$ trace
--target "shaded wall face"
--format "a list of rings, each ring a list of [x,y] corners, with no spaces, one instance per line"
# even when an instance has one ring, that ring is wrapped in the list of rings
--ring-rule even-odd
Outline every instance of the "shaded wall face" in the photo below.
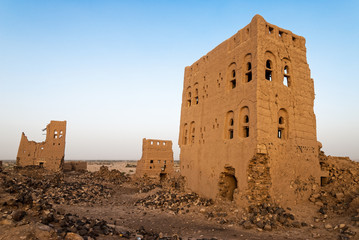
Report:
[[[66,121],[51,121],[47,126],[46,130],[47,132],[45,141],[39,143],[32,141],[28,141],[27,137],[23,133],[21,139],[17,157],[17,165],[20,166],[35,165],[39,165],[51,170],[57,171],[62,169],[64,158],[65,145],[66,129]]]
[[[250,24],[229,39],[225,41],[191,66],[185,69],[184,87],[182,96],[181,119],[179,143],[180,147],[181,173],[186,177],[189,188],[205,196],[214,198],[223,187],[219,184],[222,176],[228,176],[226,169],[232,169],[238,187],[233,190],[234,199],[239,203],[248,202],[248,195],[263,200],[273,198],[283,202],[295,201],[299,198],[305,199],[305,193],[297,194],[297,189],[316,184],[320,171],[318,159],[315,116],[313,111],[314,95],[314,88],[306,58],[305,39],[269,24],[259,17],[255,17]],[[265,191],[252,188],[258,184],[264,187]],[[251,182],[249,176],[266,176],[255,179]],[[259,171],[265,171],[264,175]]]
[[[173,158],[172,141],[159,140],[155,139],[143,139],[142,156],[140,160],[138,161],[136,169],[136,175],[140,177],[145,175],[151,177],[160,177],[160,174],[166,174],[170,175],[174,173],[173,162]]]
[[[305,42],[304,38],[295,35],[288,31],[269,24],[263,21],[258,24],[258,87],[257,91],[258,117],[257,127],[258,131],[258,143],[266,146],[267,152],[270,157],[269,164],[272,182],[272,196],[283,202],[291,202],[306,198],[309,194],[313,184],[319,183],[320,169],[318,158],[318,152],[316,132],[316,121],[313,108],[314,104],[314,83],[310,76],[310,70],[307,64]],[[305,185],[308,191],[297,192]]]

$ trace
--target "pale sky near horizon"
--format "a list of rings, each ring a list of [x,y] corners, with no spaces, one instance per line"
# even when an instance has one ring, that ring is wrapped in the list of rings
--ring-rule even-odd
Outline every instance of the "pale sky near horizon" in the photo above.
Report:
[[[65,159],[84,160],[98,159],[115,160],[135,160],[141,158],[142,138],[150,138],[172,140],[176,160],[179,153],[178,138],[184,69],[249,23],[255,14],[261,14],[266,21],[306,38],[307,57],[315,87],[315,109],[318,140],[322,142],[324,151],[329,155],[346,156],[359,161],[359,108],[359,77],[356,71],[359,67],[359,1],[228,1],[224,0],[172,1],[121,1],[109,0],[99,1],[69,0],[39,1],[0,0],[0,160],[15,159],[22,131],[30,140],[43,141],[42,129],[52,120],[67,120],[66,152]]]

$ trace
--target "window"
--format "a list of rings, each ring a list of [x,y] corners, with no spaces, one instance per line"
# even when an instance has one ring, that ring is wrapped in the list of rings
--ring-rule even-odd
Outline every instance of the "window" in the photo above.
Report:
[[[250,121],[249,108],[246,106],[241,108],[239,116],[239,126],[240,132],[239,134],[241,138],[248,138],[250,135]]]
[[[232,78],[230,82],[231,87],[232,89],[236,87],[236,80],[235,76],[236,78],[236,74],[235,70],[232,70]]]
[[[290,86],[290,80],[289,67],[287,65],[284,67],[284,71],[283,84],[288,87]]]
[[[251,61],[252,63],[252,57],[250,53],[249,53],[244,57],[243,62],[242,70],[243,68],[244,70],[243,82],[245,83],[249,82],[253,79],[252,66]]]
[[[273,27],[268,27],[269,32],[268,30],[269,34],[272,34],[274,30]]]
[[[62,138],[63,136],[63,131],[61,129],[59,136],[59,138]]]
[[[288,114],[286,110],[284,109],[280,109],[280,110],[278,113],[278,117],[277,138],[282,139],[287,139],[288,137]]]
[[[230,89],[228,90],[236,88],[237,82],[236,80],[237,76],[236,67],[236,63],[234,62],[230,64],[227,71],[227,75],[228,87],[229,85],[228,89]]]
[[[252,79],[252,72],[251,68],[252,70],[251,66],[251,62],[248,62],[247,65],[246,78],[246,82],[250,82]]]
[[[188,92],[187,97],[187,106],[190,107],[191,105],[191,92]]]
[[[185,146],[188,142],[188,127],[187,123],[185,123],[183,129],[183,143]]]
[[[191,124],[190,130],[191,128],[190,132],[191,130],[191,144],[194,144],[195,142],[195,123],[194,120]]]
[[[272,81],[272,62],[269,60],[267,60],[266,63],[265,78],[266,80],[271,81]]]
[[[150,160],[150,163],[153,163],[153,160]]]
[[[233,111],[229,111],[227,114],[226,119],[226,125],[225,123],[226,127],[225,138],[228,139],[233,139],[234,135],[234,115]]]

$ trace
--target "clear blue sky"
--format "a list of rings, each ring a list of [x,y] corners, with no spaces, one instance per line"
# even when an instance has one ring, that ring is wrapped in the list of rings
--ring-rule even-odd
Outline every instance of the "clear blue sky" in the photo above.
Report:
[[[41,130],[52,120],[68,120],[66,159],[140,159],[142,138],[171,139],[174,143],[175,158],[178,159],[179,150],[177,146],[184,67],[191,64],[249,23],[255,14],[260,14],[269,22],[305,37],[307,41],[307,55],[316,91],[315,110],[317,121],[318,140],[322,142],[327,154],[349,156],[353,159],[359,159],[359,93],[359,77],[355,70],[359,70],[359,1],[212,1],[208,0],[186,1],[122,1],[38,0],[34,1],[0,0],[0,159],[15,159],[22,131],[32,140],[39,141],[45,140]]]

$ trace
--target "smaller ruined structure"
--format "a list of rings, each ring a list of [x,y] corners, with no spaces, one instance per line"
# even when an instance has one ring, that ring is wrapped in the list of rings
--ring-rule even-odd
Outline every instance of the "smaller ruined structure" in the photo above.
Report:
[[[86,171],[87,169],[87,162],[85,161],[65,161],[63,167],[63,171]]]
[[[21,139],[17,156],[16,165],[21,167],[25,166],[34,165],[41,166],[47,169],[54,171],[58,171],[62,170],[64,161],[65,142],[66,132],[66,121],[51,121],[43,131],[46,131],[46,140],[42,142],[29,141],[25,134],[23,132]]]
[[[143,140],[142,153],[142,158],[138,161],[136,169],[136,176],[141,177],[145,176],[150,177],[163,179],[170,175],[174,174],[174,166],[172,145],[172,141],[164,140],[148,139],[144,138]]]

